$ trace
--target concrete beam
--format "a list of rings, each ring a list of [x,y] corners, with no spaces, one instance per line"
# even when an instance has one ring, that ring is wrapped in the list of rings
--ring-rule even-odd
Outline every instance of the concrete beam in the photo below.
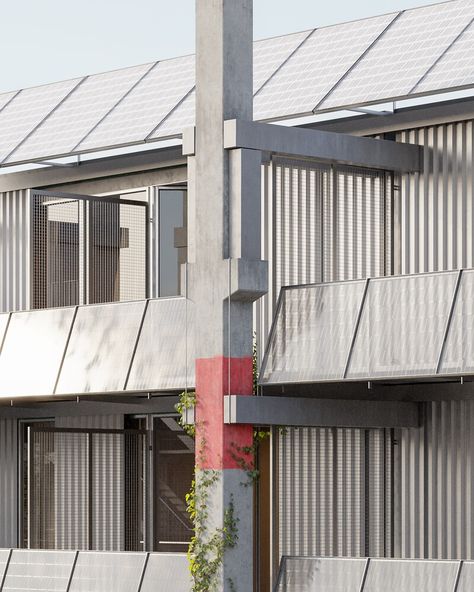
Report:
[[[401,172],[420,171],[423,161],[423,147],[384,140],[380,140],[322,131],[235,120],[229,120],[224,122],[224,148],[231,150],[241,148],[314,159],[324,162],[328,162]]]
[[[419,415],[417,403],[386,401],[341,400],[327,400],[307,398],[291,397],[241,396],[230,395],[225,397],[224,406],[224,423],[234,424],[330,427],[361,428],[395,428],[408,427],[415,428],[419,426]]]
[[[34,188],[38,189],[108,177],[136,173],[168,167],[186,166],[186,160],[183,156],[181,146],[177,146],[122,155],[100,158],[82,162],[74,167],[60,167],[40,168],[12,173],[5,173],[0,175],[0,192]]]

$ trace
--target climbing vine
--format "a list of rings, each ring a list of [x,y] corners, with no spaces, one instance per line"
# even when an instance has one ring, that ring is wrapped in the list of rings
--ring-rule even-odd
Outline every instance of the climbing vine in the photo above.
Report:
[[[224,511],[222,527],[211,528],[212,518],[209,513],[210,503],[213,488],[217,486],[220,472],[212,469],[196,469],[190,490],[186,497],[186,505],[188,514],[192,522],[194,531],[188,550],[189,566],[193,581],[193,592],[219,592],[219,575],[226,550],[234,548],[238,540],[238,518],[235,512],[234,499],[232,495]],[[246,472],[250,479],[241,485],[248,486],[258,479],[259,473],[255,460],[259,445],[270,433],[266,430],[258,429],[254,430],[252,446],[239,447],[236,443],[231,444],[231,454],[238,466]],[[196,439],[196,421],[192,426],[184,419],[188,411],[196,408],[196,393],[186,391],[181,394],[175,407],[180,416],[179,422],[186,434]],[[253,392],[257,394],[258,382],[257,347],[254,335],[253,358]],[[201,438],[197,454],[197,466],[206,466],[206,440]],[[237,592],[234,581],[228,580],[230,590]]]
[[[179,413],[179,418],[178,422],[187,435],[193,438],[195,437],[195,423],[191,424],[186,422],[185,417],[187,411],[195,409],[196,401],[196,393],[193,391],[185,391],[180,394],[178,402],[175,406],[176,411]]]

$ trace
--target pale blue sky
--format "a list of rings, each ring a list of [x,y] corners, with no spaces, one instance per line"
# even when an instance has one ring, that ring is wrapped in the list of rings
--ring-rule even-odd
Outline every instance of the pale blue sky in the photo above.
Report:
[[[0,92],[77,76],[194,52],[194,0],[0,0],[0,57]],[[255,0],[255,38],[267,37],[416,6],[431,4],[432,0]]]

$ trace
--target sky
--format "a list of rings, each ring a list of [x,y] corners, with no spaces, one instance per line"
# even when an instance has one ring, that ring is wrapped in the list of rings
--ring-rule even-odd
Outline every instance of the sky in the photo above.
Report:
[[[194,52],[194,0],[0,0],[0,92],[11,90],[152,61]],[[433,3],[432,0],[254,0],[254,37],[258,39]]]

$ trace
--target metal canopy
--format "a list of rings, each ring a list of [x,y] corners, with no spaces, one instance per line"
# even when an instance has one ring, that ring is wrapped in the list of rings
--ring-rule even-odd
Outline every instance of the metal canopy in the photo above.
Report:
[[[474,374],[474,269],[466,270],[394,277],[387,277],[356,281],[283,288],[260,374],[261,385],[357,381],[430,379],[456,377]]]
[[[0,315],[0,397],[12,398],[26,396],[34,397],[69,396],[94,393],[172,391],[194,386],[194,361],[192,319],[192,303],[184,298],[163,298],[153,300],[46,309]]]
[[[468,88],[474,86],[474,3],[470,0],[453,1],[260,41],[254,44],[254,116],[256,120],[278,120],[432,94]],[[194,125],[195,96],[194,91],[194,55],[154,63],[23,90],[0,95],[0,167],[132,145],[180,136],[184,127]]]

